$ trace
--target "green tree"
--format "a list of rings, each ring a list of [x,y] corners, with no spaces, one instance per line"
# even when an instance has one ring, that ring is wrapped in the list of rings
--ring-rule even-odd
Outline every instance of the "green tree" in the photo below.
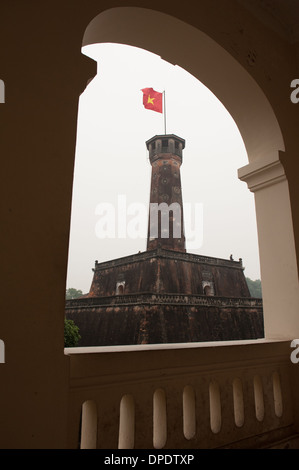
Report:
[[[247,283],[251,296],[257,298],[262,298],[262,291],[261,280],[258,280],[260,279],[254,281],[251,279],[247,277],[246,278]]]
[[[71,320],[65,318],[64,323],[64,346],[67,347],[73,347],[77,346],[79,341],[81,337],[79,333],[79,329],[77,325]]]
[[[66,289],[66,300],[76,299],[77,298],[83,295],[83,292],[74,288],[70,288]]]

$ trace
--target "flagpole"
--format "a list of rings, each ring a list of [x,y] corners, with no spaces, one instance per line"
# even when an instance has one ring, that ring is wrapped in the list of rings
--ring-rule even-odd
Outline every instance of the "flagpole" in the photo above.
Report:
[[[163,91],[164,105],[164,126],[165,136],[166,134],[166,103],[165,94],[165,90]]]

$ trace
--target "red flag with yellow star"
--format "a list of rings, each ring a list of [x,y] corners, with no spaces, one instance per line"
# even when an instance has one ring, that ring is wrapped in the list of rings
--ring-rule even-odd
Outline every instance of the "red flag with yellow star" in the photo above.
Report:
[[[154,88],[145,88],[141,90],[143,93],[143,104],[146,109],[148,109],[161,113],[163,112],[162,104],[163,102],[163,93],[158,92],[154,90],[152,89]]]

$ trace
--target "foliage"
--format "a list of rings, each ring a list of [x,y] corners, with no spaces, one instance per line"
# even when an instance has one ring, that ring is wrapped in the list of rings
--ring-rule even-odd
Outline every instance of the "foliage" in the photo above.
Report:
[[[76,347],[81,337],[79,333],[79,329],[77,325],[72,321],[74,320],[65,319],[64,322],[64,346],[67,347]]]
[[[255,298],[262,298],[262,291],[261,280],[258,280],[260,279],[254,281],[251,279],[247,277],[246,278],[247,283],[251,296]]]
[[[76,299],[77,298],[83,295],[83,292],[74,288],[70,288],[66,289],[66,300]]]

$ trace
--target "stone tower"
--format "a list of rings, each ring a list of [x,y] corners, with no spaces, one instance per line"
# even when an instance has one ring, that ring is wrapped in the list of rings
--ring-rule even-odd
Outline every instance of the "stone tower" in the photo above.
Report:
[[[162,248],[182,252],[186,251],[185,243],[183,210],[182,193],[180,173],[180,167],[182,163],[182,153],[185,146],[185,140],[172,134],[170,135],[157,135],[146,142],[147,147],[149,151],[149,158],[152,168],[150,196],[150,204],[148,229],[147,250],[152,250],[158,248]]]
[[[235,340],[260,338],[264,336],[262,299],[251,298],[244,274],[242,260],[223,259],[186,252],[183,217],[183,207],[180,171],[185,140],[173,134],[155,136],[146,142],[150,163],[152,167],[147,247],[146,251],[99,263],[96,260],[90,291],[81,298],[67,301],[66,306],[66,318],[73,320],[79,328],[81,337],[79,346],[91,346],[180,343],[203,341]]]

